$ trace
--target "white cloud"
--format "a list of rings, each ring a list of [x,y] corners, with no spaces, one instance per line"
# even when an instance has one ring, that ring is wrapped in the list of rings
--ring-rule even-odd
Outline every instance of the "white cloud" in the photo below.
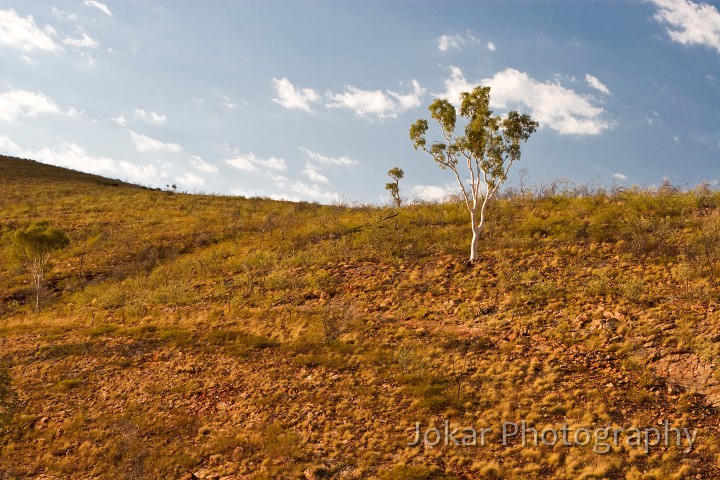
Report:
[[[395,103],[380,90],[371,91],[361,90],[355,87],[347,86],[345,92],[340,94],[330,94],[329,97],[334,102],[327,105],[331,107],[352,109],[358,115],[376,114],[381,117],[387,115],[395,109]]]
[[[330,201],[340,201],[340,196],[336,193],[323,191],[316,185],[309,185],[299,181],[296,181],[291,187],[294,192],[314,200]]]
[[[673,41],[685,45],[703,45],[714,49],[720,53],[720,13],[715,6],[704,3],[697,4],[688,0],[651,0],[659,9],[654,16],[655,21],[668,24],[667,33]]]
[[[181,152],[182,148],[179,144],[171,143],[165,143],[141,134],[139,134],[129,130],[130,137],[135,147],[138,152],[165,152],[172,153]]]
[[[300,147],[298,148],[312,159],[324,164],[333,165],[354,165],[358,164],[358,162],[346,156],[336,157],[329,157],[310,150],[304,147]]]
[[[113,15],[109,8],[104,4],[98,1],[94,0],[85,0],[84,5],[98,9],[104,13],[109,16]]]
[[[44,94],[32,92],[24,90],[13,90],[8,92],[0,94],[0,121],[11,121],[21,116],[26,116],[33,117],[39,114],[55,114],[60,113],[60,110],[53,100]]]
[[[192,154],[188,160],[196,169],[208,173],[217,173],[219,168],[215,165],[208,162],[204,160],[200,157]]]
[[[25,155],[17,144],[12,141],[8,136],[2,135],[0,138],[0,152],[5,155],[14,155],[24,157]]]
[[[175,178],[176,182],[182,186],[194,188],[199,188],[205,186],[205,179],[198,175],[191,173],[186,172],[182,175]]]
[[[52,15],[57,18],[62,20],[77,21],[78,19],[78,15],[76,14],[65,14],[65,12],[54,7],[50,10],[52,11]]]
[[[123,126],[127,125],[128,121],[127,120],[123,115],[119,115],[118,117],[111,118],[114,122],[121,126]]]
[[[25,51],[39,50],[54,51],[61,48],[51,37],[56,33],[52,27],[47,26],[42,30],[36,25],[32,16],[22,17],[17,14],[12,8],[8,10],[0,10],[0,44],[16,48]]]
[[[610,94],[610,91],[608,87],[602,83],[595,77],[589,74],[585,74],[585,79],[589,86],[597,90],[606,95]]]
[[[433,94],[440,98],[445,98],[455,105],[460,105],[460,93],[472,91],[476,85],[472,84],[466,80],[460,68],[454,66],[450,66],[450,77],[444,80],[445,92],[440,94]]]
[[[254,164],[252,160],[245,155],[239,155],[231,159],[226,159],[225,162],[229,165],[241,170],[250,171],[254,171],[259,168]],[[254,156],[251,152],[249,155]]]
[[[496,51],[496,47],[494,43],[491,41],[490,40],[487,44],[487,49],[491,51]]]
[[[510,68],[496,74],[491,78],[482,82],[491,87],[491,105],[500,108],[505,108],[517,105],[522,105],[530,109],[531,116],[542,125],[546,126],[562,134],[598,134],[609,128],[610,124],[600,118],[604,112],[603,109],[592,105],[589,100],[573,91],[554,83],[543,83],[531,78],[525,73]]]
[[[32,154],[32,158],[56,165],[93,173],[118,175],[136,181],[146,181],[156,176],[158,170],[152,165],[138,165],[125,161],[120,161],[105,157],[93,157],[82,147],[74,143],[64,143],[55,149],[46,147]]]
[[[625,175],[621,173],[615,173],[614,172],[613,177],[615,180],[624,181],[628,179],[629,178]]]
[[[443,186],[425,185],[417,185],[412,188],[413,195],[417,199],[427,201],[441,201],[458,194],[460,188],[451,184],[447,184]]]
[[[325,176],[320,173],[317,167],[308,162],[303,172],[311,181],[319,183],[329,183],[329,178]]]
[[[90,154],[81,146],[75,143],[63,143],[56,148],[45,147],[39,150],[34,150],[23,149],[6,136],[0,136],[0,151],[23,158],[29,158],[49,164],[100,175],[111,176],[141,183],[157,181],[158,171],[154,165],[137,165],[127,161],[114,159],[106,157],[97,157]]]
[[[287,183],[289,180],[286,176],[270,173],[272,172],[266,172],[271,179],[275,182],[276,186],[282,188],[286,187]]]
[[[391,91],[384,92],[380,90],[362,90],[352,86],[347,86],[345,92],[337,94],[330,92],[326,95],[331,102],[326,105],[332,108],[348,108],[360,116],[375,115],[382,118],[387,117],[396,117],[397,114],[421,105],[421,98],[425,91],[417,81],[413,80],[410,84],[413,92],[406,94],[401,94]]]
[[[253,197],[265,197],[269,198],[273,200],[284,201],[290,201],[297,202],[301,200],[300,197],[283,193],[268,193],[262,190],[256,189],[252,189],[236,188],[231,190],[231,194],[250,198]]]
[[[465,37],[459,34],[445,35],[441,35],[437,40],[437,49],[443,52],[446,52],[452,49],[459,49],[469,41],[478,44],[482,43],[480,40],[472,30],[468,29],[465,32]],[[492,42],[488,42],[487,48],[494,51],[495,47]]]
[[[261,167],[273,170],[283,171],[287,169],[284,159],[280,158],[272,157],[265,159],[256,156],[253,152],[243,153],[236,152],[236,156],[230,159],[225,160],[226,163],[238,169],[248,171],[254,171]]]
[[[324,106],[332,108],[348,108],[360,116],[375,115],[379,117],[394,117],[399,113],[421,105],[421,98],[425,91],[415,79],[408,84],[412,90],[407,93],[400,93],[392,91],[372,90],[362,90],[353,86],[346,86],[344,92],[340,93],[326,92],[328,103]],[[300,109],[312,113],[312,104],[320,102],[321,96],[314,90],[310,88],[298,89],[286,78],[272,80],[276,96],[271,100],[289,109]]]
[[[161,115],[155,112],[146,112],[142,109],[137,109],[137,107],[134,111],[134,116],[138,119],[143,121],[149,124],[156,125],[162,125],[166,123],[166,119],[165,115]]]
[[[438,50],[445,52],[451,49],[456,49],[461,47],[465,43],[465,39],[460,35],[441,35],[438,39]]]
[[[320,100],[320,96],[314,90],[309,88],[299,89],[294,86],[286,77],[281,79],[272,79],[276,96],[273,101],[289,109],[300,109],[312,113],[311,104]]]
[[[543,83],[529,77],[527,73],[509,68],[495,74],[492,78],[482,80],[479,84],[491,86],[490,102],[492,108],[508,108],[525,107],[536,121],[562,134],[598,134],[611,127],[609,123],[600,118],[605,113],[602,108],[594,106],[588,99],[571,90],[564,87],[557,83]],[[451,67],[451,77],[445,80],[446,92],[437,96],[447,99],[456,105],[460,104],[460,92],[470,91],[476,86],[467,81],[458,67]]]
[[[69,38],[65,39],[63,43],[66,45],[72,46],[80,48],[95,48],[99,47],[99,43],[87,35],[88,34],[83,33],[83,37],[79,39],[73,39]]]
[[[398,101],[401,112],[411,108],[415,108],[421,106],[421,98],[425,91],[416,80],[412,80],[410,85],[412,86],[412,93],[403,95],[393,92],[388,93]]]

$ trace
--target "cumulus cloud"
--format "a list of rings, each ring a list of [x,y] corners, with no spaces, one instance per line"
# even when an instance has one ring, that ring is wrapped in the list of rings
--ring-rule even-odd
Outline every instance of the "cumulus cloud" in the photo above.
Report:
[[[303,174],[307,176],[311,181],[319,183],[329,183],[329,178],[325,176],[320,173],[317,167],[308,162],[304,170],[303,169]]]
[[[129,130],[128,132],[135,147],[138,152],[163,152],[172,153],[181,152],[182,148],[179,144],[171,143],[165,143],[147,136]]]
[[[576,134],[585,135],[598,134],[612,126],[601,118],[605,112],[602,108],[593,105],[589,99],[557,83],[541,82],[530,77],[524,72],[509,68],[477,83],[491,87],[491,107],[496,108],[515,108],[522,107],[530,110],[530,115],[542,125],[548,127],[562,134]],[[451,67],[451,76],[445,82],[446,92],[437,96],[446,98],[456,105],[460,102],[460,92],[473,90],[475,85],[467,81],[458,67]]]
[[[40,114],[56,114],[61,113],[59,108],[51,98],[42,93],[39,93],[16,89],[0,94],[0,121],[11,121],[22,116],[34,117]]]
[[[413,196],[417,199],[425,201],[442,201],[447,199],[452,196],[457,195],[459,191],[459,187],[451,184],[447,184],[443,186],[425,185],[417,185],[412,188]]]
[[[43,30],[37,26],[32,16],[22,17],[12,9],[0,10],[0,45],[4,45],[16,48],[25,51],[40,50],[55,51],[61,48],[53,39],[55,31],[52,27],[46,26]]]
[[[6,136],[0,136],[0,150],[15,156],[34,159],[45,163],[90,173],[121,178],[140,183],[158,181],[158,169],[152,165],[137,165],[127,161],[92,155],[83,147],[75,143],[67,142],[53,148],[47,147],[37,150],[24,149],[20,147]]]
[[[434,95],[440,98],[445,98],[455,105],[460,105],[460,94],[463,92],[470,92],[476,85],[471,83],[466,80],[460,68],[454,66],[450,66],[450,77],[444,80],[445,92]]]
[[[465,43],[465,39],[460,35],[454,34],[456,35],[442,35],[437,39],[438,45],[438,50],[445,52],[451,49],[456,49],[461,47]]]
[[[394,117],[407,110],[421,105],[421,98],[425,91],[417,81],[413,80],[410,84],[412,91],[406,94],[401,94],[393,91],[369,90],[363,90],[348,85],[343,93],[334,93],[330,92],[326,95],[330,101],[327,106],[333,108],[344,108],[352,110],[358,116],[376,115],[381,118],[388,117]]]
[[[321,154],[310,150],[304,147],[299,147],[299,151],[300,150],[307,155],[312,159],[324,164],[333,165],[354,165],[358,164],[358,162],[346,156],[335,157],[331,157],[327,156]]]
[[[199,188],[205,186],[205,179],[198,175],[191,173],[187,172],[182,175],[175,177],[176,182],[182,186],[193,188]]]
[[[487,49],[491,51],[496,51],[496,47],[494,43],[491,41],[490,40],[487,44]]]
[[[613,176],[614,179],[620,181],[624,181],[628,179],[629,178],[625,175],[621,173],[614,173]]]
[[[313,200],[315,200],[331,202],[340,200],[340,196],[334,192],[327,192],[322,190],[316,185],[309,185],[300,181],[296,181],[291,187],[294,192],[304,196]]]
[[[208,173],[217,173],[219,168],[215,165],[208,162],[204,160],[200,157],[192,154],[188,160],[196,169]]]
[[[138,119],[152,125],[162,125],[166,123],[166,119],[165,115],[161,115],[155,112],[146,112],[142,109],[137,109],[137,107],[134,111],[134,116]]]
[[[689,0],[651,0],[659,8],[654,16],[654,20],[668,25],[667,32],[672,40],[683,45],[702,45],[714,49],[720,53],[720,13],[715,6],[704,3],[695,3]]]
[[[320,95],[312,89],[308,88],[301,89],[297,88],[285,77],[280,79],[272,79],[275,92],[275,97],[273,101],[289,109],[300,109],[308,112],[312,112],[311,104],[320,101]]]
[[[610,94],[610,91],[608,87],[602,83],[595,77],[589,74],[585,74],[585,79],[589,86],[597,90],[606,95]]]
[[[395,103],[384,93],[379,90],[370,91],[362,90],[348,85],[344,93],[329,95],[333,103],[328,104],[329,107],[346,108],[353,110],[357,115],[367,115],[373,113],[382,116],[391,115],[395,108]]]
[[[329,91],[324,95],[327,100],[326,107],[331,108],[345,108],[351,110],[359,116],[397,117],[397,114],[421,105],[421,98],[425,91],[415,79],[409,82],[410,92],[402,93],[389,90],[365,90],[349,85],[340,93]],[[286,78],[272,80],[276,96],[271,100],[289,109],[299,109],[313,114],[313,104],[321,102],[321,96],[313,88],[297,88]]]
[[[412,92],[404,95],[393,92],[387,92],[397,100],[401,112],[411,108],[415,108],[421,106],[421,98],[425,91],[416,80],[412,80],[410,84],[412,88]]]
[[[266,159],[256,156],[253,152],[243,153],[236,152],[236,156],[230,159],[226,159],[225,162],[229,165],[241,170],[250,171],[255,171],[262,167],[270,170],[283,171],[287,169],[286,163],[283,158],[270,157]]]
[[[104,4],[98,1],[94,0],[85,0],[83,5],[95,8],[101,11],[106,14],[106,15],[111,16],[113,15],[109,8]]]
[[[543,83],[531,78],[525,73],[510,68],[496,74],[483,82],[491,87],[491,105],[501,108],[505,108],[522,105],[530,109],[532,118],[562,134],[598,134],[611,127],[609,123],[599,118],[603,115],[604,110],[591,104],[589,100],[573,91],[555,83]]]
[[[68,38],[62,42],[66,45],[82,48],[95,48],[99,47],[99,43],[87,35],[84,32],[82,38],[78,39],[74,39]]]

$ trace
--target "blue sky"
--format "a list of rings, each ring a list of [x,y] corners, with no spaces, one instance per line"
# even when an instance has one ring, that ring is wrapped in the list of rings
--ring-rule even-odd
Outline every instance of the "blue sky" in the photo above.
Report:
[[[270,197],[321,202],[378,203],[387,201],[386,171],[397,165],[406,172],[400,191],[407,198],[439,198],[456,191],[451,172],[439,170],[428,156],[412,149],[407,129],[417,118],[428,118],[427,106],[438,96],[456,102],[459,94],[479,84],[490,85],[492,106],[497,114],[513,109],[532,115],[542,126],[523,148],[523,157],[511,173],[509,182],[517,184],[519,168],[526,168],[528,183],[544,183],[561,178],[587,183],[653,186],[666,177],[675,185],[691,187],[705,180],[718,184],[720,177],[720,19],[717,2],[701,3],[687,0],[605,1],[233,1],[5,0],[0,7],[0,152],[156,187],[175,184],[183,191]]]

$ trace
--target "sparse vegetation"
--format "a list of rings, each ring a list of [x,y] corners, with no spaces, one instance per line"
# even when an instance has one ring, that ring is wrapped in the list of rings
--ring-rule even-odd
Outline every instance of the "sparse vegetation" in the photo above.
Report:
[[[53,168],[1,158],[7,180],[0,185],[0,269],[0,357],[0,476],[10,478],[342,478],[522,479],[635,478],[717,478],[720,474],[719,396],[716,387],[720,313],[714,245],[720,193],[711,189],[594,189],[559,186],[497,196],[477,250],[480,261],[469,265],[459,241],[467,231],[465,202],[404,204],[403,208],[370,206],[345,207],[152,191]],[[503,423],[525,420],[539,429],[566,423],[572,428],[652,426],[662,419],[698,431],[694,448],[621,446],[601,455],[588,446],[502,445],[497,436]],[[13,236],[35,217],[61,227],[73,243],[57,251],[45,279],[51,301],[35,315],[25,271],[12,261]],[[446,419],[450,425],[494,429],[485,446],[408,446],[415,421],[442,430]],[[268,219],[288,225],[282,233]]]

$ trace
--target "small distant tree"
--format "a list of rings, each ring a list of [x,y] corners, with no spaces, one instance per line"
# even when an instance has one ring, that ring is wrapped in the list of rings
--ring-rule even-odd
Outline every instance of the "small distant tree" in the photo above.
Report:
[[[390,176],[394,181],[386,184],[385,189],[389,191],[393,200],[394,204],[398,207],[400,207],[402,203],[402,199],[400,195],[399,182],[404,176],[404,171],[398,167],[395,167],[388,171],[388,176]]]
[[[16,232],[13,239],[16,252],[28,266],[32,277],[35,291],[35,310],[40,311],[40,297],[44,284],[45,275],[51,268],[50,260],[53,253],[68,246],[70,242],[65,233],[53,227],[46,221],[36,222],[24,229]]]
[[[429,107],[430,114],[440,125],[444,141],[435,142],[428,146],[426,136],[429,126],[427,120],[421,119],[412,125],[409,133],[415,149],[421,149],[431,155],[441,169],[450,169],[454,174],[471,217],[472,238],[470,252],[470,261],[476,261],[479,235],[484,224],[487,205],[507,177],[509,170],[513,163],[521,158],[520,144],[526,141],[539,125],[529,115],[510,110],[504,117],[494,116],[489,108],[490,98],[490,87],[478,87],[471,92],[462,92],[459,114],[466,122],[463,136],[455,132],[458,113],[453,105],[446,99],[437,99]],[[459,169],[459,163],[466,164],[470,178],[467,188]]]

